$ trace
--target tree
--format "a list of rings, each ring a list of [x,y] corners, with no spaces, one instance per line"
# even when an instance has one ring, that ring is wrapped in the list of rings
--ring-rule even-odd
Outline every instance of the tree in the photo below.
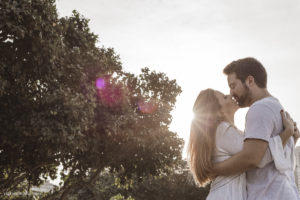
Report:
[[[122,184],[120,182],[117,174],[110,173],[106,172],[102,173],[94,185],[89,188],[84,188],[78,192],[78,194],[74,195],[72,199],[84,200],[105,199],[109,199],[113,196],[121,196],[124,198],[129,198],[137,200],[205,200],[208,194],[209,190],[209,186],[198,188],[200,187],[196,186],[188,169],[185,161],[181,161],[183,162],[174,170],[166,175],[162,174],[157,176],[150,176],[146,177],[140,182],[135,178],[133,177]]]
[[[101,48],[97,47],[98,37],[90,31],[87,20],[74,10],[72,17],[58,18],[54,0],[0,1],[0,79],[1,83],[0,92],[0,197],[17,190],[27,190],[30,186],[41,184],[49,176],[55,179],[59,164],[63,165],[62,178],[62,186],[56,191],[48,195],[44,199],[66,199],[69,193],[73,193],[83,186],[87,188],[94,183],[101,172],[106,169],[118,173],[120,180],[124,181],[134,175],[140,180],[144,177],[169,172],[181,159],[181,153],[183,142],[174,132],[169,131],[169,125],[172,119],[170,113],[176,103],[176,97],[181,91],[175,80],[171,80],[163,73],[152,72],[147,68],[142,69],[140,76],[123,71],[119,58],[112,49]]]
[[[210,186],[208,185],[205,187],[200,187],[196,186],[188,169],[184,160],[179,167],[171,173],[166,176],[164,175],[159,176],[149,177],[139,184],[135,185],[130,194],[133,197],[137,200],[150,200],[154,199],[157,200],[205,200],[208,194]]]

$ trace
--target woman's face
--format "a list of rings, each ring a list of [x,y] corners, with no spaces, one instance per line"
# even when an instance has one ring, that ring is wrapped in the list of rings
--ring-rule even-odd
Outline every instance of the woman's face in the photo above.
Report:
[[[218,91],[215,91],[215,94],[221,106],[222,111],[226,114],[228,111],[228,114],[234,113],[238,110],[239,106],[238,105],[232,98],[232,96],[228,95],[224,95],[224,94]]]

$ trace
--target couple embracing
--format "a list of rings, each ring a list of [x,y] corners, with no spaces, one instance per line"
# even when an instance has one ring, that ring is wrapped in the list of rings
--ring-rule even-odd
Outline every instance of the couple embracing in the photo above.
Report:
[[[232,62],[224,68],[223,72],[227,75],[228,85],[230,89],[230,95],[225,95],[217,90],[208,89],[201,91],[196,100],[193,107],[194,117],[191,126],[188,150],[189,165],[194,178],[195,182],[202,186],[211,182],[210,190],[207,200],[294,200],[300,199],[296,185],[293,171],[294,165],[294,147],[300,134],[296,124],[287,112],[284,111],[282,106],[279,101],[268,92],[267,87],[267,74],[265,69],[261,63],[253,58],[244,58]],[[245,124],[245,130],[241,131],[236,128],[234,124],[234,115],[237,110],[244,107],[249,107],[246,117]]]

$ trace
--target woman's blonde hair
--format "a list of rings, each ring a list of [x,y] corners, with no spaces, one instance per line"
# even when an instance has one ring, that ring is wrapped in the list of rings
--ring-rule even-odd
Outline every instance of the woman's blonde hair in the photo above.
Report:
[[[211,89],[207,89],[200,92],[193,106],[194,118],[191,124],[190,132],[190,136],[188,148],[188,160],[191,171],[193,175],[194,181],[201,186],[204,186],[211,181],[213,164],[212,161],[213,155],[215,148],[215,135],[218,124],[223,120],[224,120],[224,116],[221,115],[221,106],[216,96],[215,95],[215,91]]]

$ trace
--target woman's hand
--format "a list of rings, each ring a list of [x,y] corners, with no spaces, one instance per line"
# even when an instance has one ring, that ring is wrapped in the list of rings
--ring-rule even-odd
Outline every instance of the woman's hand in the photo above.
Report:
[[[295,142],[295,144],[300,136],[300,133],[298,128],[296,122],[294,122],[294,135],[293,135]]]
[[[281,110],[281,113],[283,126],[285,130],[285,132],[286,130],[289,136],[293,136],[294,134],[294,122],[292,118],[290,117],[289,113],[283,110]]]
[[[297,140],[300,136],[300,133],[298,128],[296,122],[295,123],[289,114],[289,113],[282,110],[281,111],[282,120],[285,134],[281,134],[286,137],[294,136],[294,139],[296,145]]]

